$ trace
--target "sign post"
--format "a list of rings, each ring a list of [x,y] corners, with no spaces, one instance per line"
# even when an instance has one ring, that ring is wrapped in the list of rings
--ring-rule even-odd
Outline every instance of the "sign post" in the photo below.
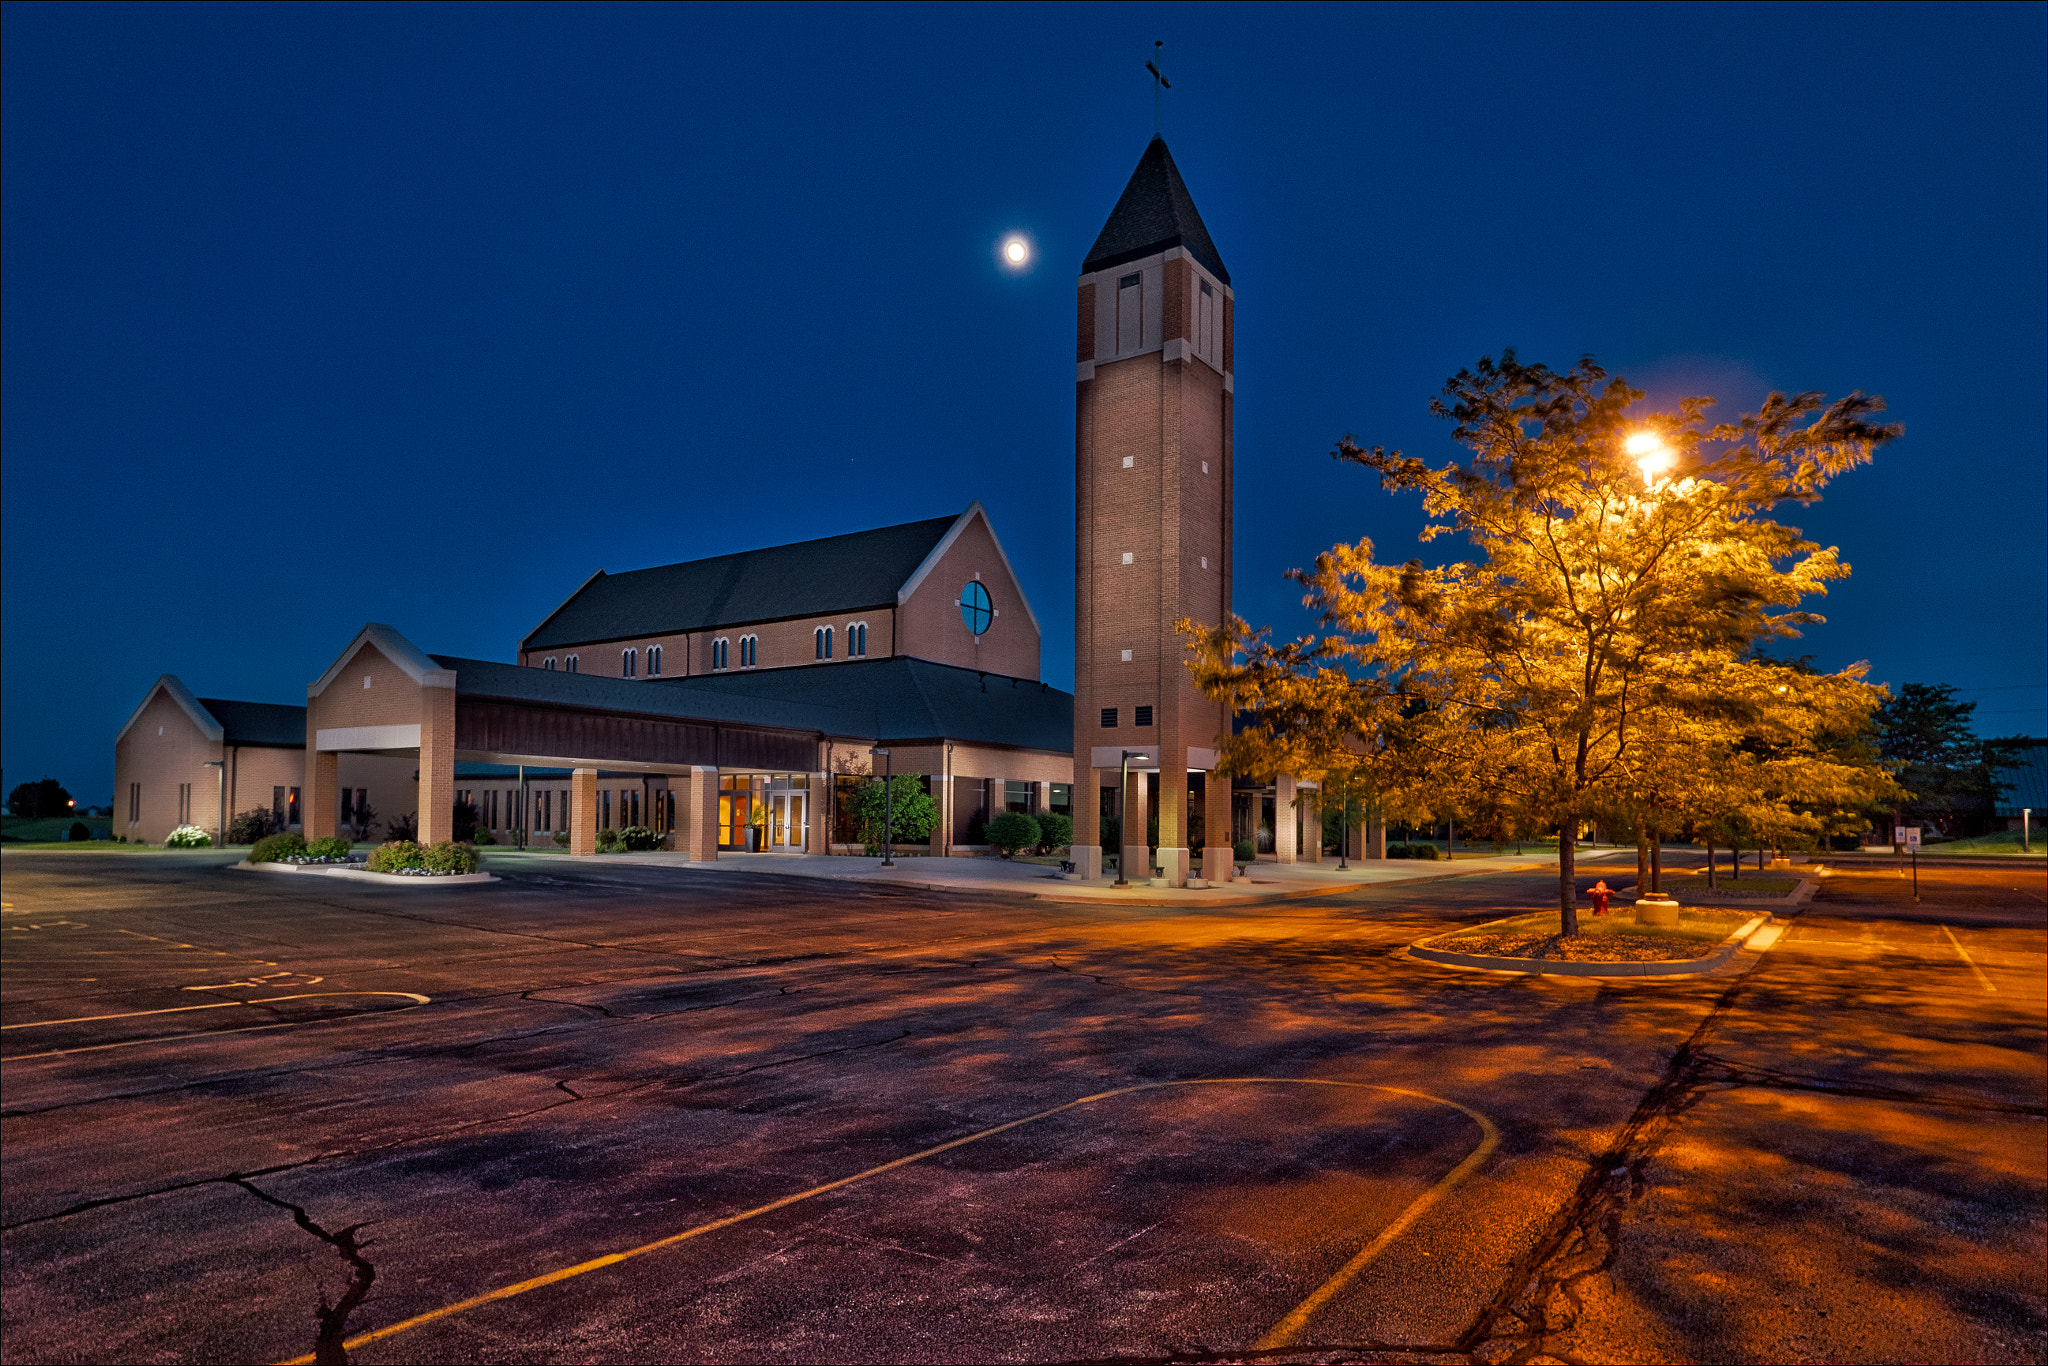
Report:
[[[1922,830],[1916,825],[1908,827],[1901,827],[1897,832],[1901,843],[1907,848],[1911,860],[1913,897],[1916,903],[1920,901],[1917,884],[1917,851],[1921,844]]]

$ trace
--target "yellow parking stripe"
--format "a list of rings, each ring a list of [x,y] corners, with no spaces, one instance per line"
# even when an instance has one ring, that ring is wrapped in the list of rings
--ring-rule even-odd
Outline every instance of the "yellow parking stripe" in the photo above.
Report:
[[[1297,1334],[1312,1315],[1351,1282],[1375,1257],[1430,1207],[1479,1167],[1498,1145],[1499,1131],[1488,1118],[1455,1101],[1402,1088],[1339,1080],[1241,1077],[1140,1084],[1090,1095],[914,1153],[880,1165],[654,1241],[530,1278],[347,1339],[343,1347],[352,1350],[462,1313],[646,1255],[755,1218],[1081,1106],[1140,1092],[1203,1085],[1312,1085],[1371,1090],[1418,1099],[1453,1108],[1473,1119],[1482,1130],[1482,1141],[1460,1164],[1409,1205],[1402,1215],[1262,1339],[1262,1345],[1282,1333]],[[316,1357],[311,1354],[289,1359],[283,1366],[311,1366]]]

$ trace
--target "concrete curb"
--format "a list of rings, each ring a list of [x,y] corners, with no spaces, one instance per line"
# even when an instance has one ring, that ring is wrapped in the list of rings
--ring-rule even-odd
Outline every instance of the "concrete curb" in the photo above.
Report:
[[[1750,938],[1775,918],[1768,910],[1740,926],[1708,954],[1698,959],[1624,963],[1555,962],[1457,953],[1424,947],[1425,941],[1408,946],[1407,955],[1418,960],[1451,966],[1507,972],[1519,975],[1553,975],[1610,978],[1632,978],[1704,975],[1728,963]]]
[[[371,872],[363,868],[338,865],[304,865],[269,862],[253,864],[245,861],[227,866],[235,870],[317,875],[332,878],[372,882],[385,886],[424,887],[459,885],[475,885],[499,881],[498,877],[485,873],[422,877]]]

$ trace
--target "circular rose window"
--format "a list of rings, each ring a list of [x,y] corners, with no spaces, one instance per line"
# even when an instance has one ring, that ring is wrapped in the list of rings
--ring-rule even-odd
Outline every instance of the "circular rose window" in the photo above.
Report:
[[[978,581],[971,581],[963,588],[959,602],[962,618],[971,633],[977,636],[986,633],[992,623],[994,613],[990,596],[984,586]]]

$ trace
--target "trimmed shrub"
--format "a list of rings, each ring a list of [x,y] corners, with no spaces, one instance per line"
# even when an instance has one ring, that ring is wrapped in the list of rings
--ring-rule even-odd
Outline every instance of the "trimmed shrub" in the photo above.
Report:
[[[1062,813],[1050,812],[1037,817],[1040,829],[1041,847],[1049,852],[1072,845],[1073,825],[1071,817]]]
[[[434,873],[451,874],[470,874],[478,871],[479,860],[474,848],[467,844],[450,841],[428,846],[422,850],[422,866]]]
[[[250,863],[277,861],[292,855],[303,855],[306,851],[306,842],[300,833],[287,831],[262,838],[255,843],[248,857]]]
[[[74,842],[91,840],[92,836],[91,829],[82,822],[74,822],[69,828],[67,835],[69,841]],[[210,835],[206,841],[206,845],[210,847],[211,841]]]
[[[212,843],[211,835],[201,828],[187,824],[176,828],[166,837],[165,844],[166,848],[195,848],[210,847]],[[77,839],[89,836],[89,831],[80,823],[73,827],[74,831],[84,832],[70,834],[70,838]]]
[[[281,832],[279,822],[272,808],[260,807],[237,814],[228,825],[227,840],[229,844],[253,844],[266,836]]]
[[[472,830],[468,842],[476,846],[484,846],[493,845],[497,842],[490,830],[479,825]]]
[[[659,848],[662,839],[651,828],[640,826],[629,826],[618,831],[618,841],[620,849],[624,851],[651,851]]]
[[[367,866],[373,872],[395,872],[403,869],[424,867],[423,851],[418,844],[410,840],[392,840],[378,846],[369,856]]]
[[[1040,823],[1027,813],[1004,811],[989,821],[986,827],[987,842],[1007,858],[1022,850],[1036,847],[1041,839]]]
[[[305,856],[312,858],[346,859],[352,850],[352,841],[336,836],[330,836],[311,841],[306,845]]]
[[[1426,861],[1439,861],[1446,858],[1445,852],[1432,843],[1421,842],[1408,845],[1410,851],[1409,856],[1414,859]]]
[[[1252,839],[1242,839],[1235,842],[1233,846],[1234,861],[1241,866],[1253,864],[1256,858],[1256,845]]]
[[[598,853],[620,852],[623,848],[618,831],[608,827],[596,831],[595,848]]]
[[[1412,846],[1404,842],[1390,842],[1387,847],[1387,858],[1392,859],[1408,859],[1414,857]]]

